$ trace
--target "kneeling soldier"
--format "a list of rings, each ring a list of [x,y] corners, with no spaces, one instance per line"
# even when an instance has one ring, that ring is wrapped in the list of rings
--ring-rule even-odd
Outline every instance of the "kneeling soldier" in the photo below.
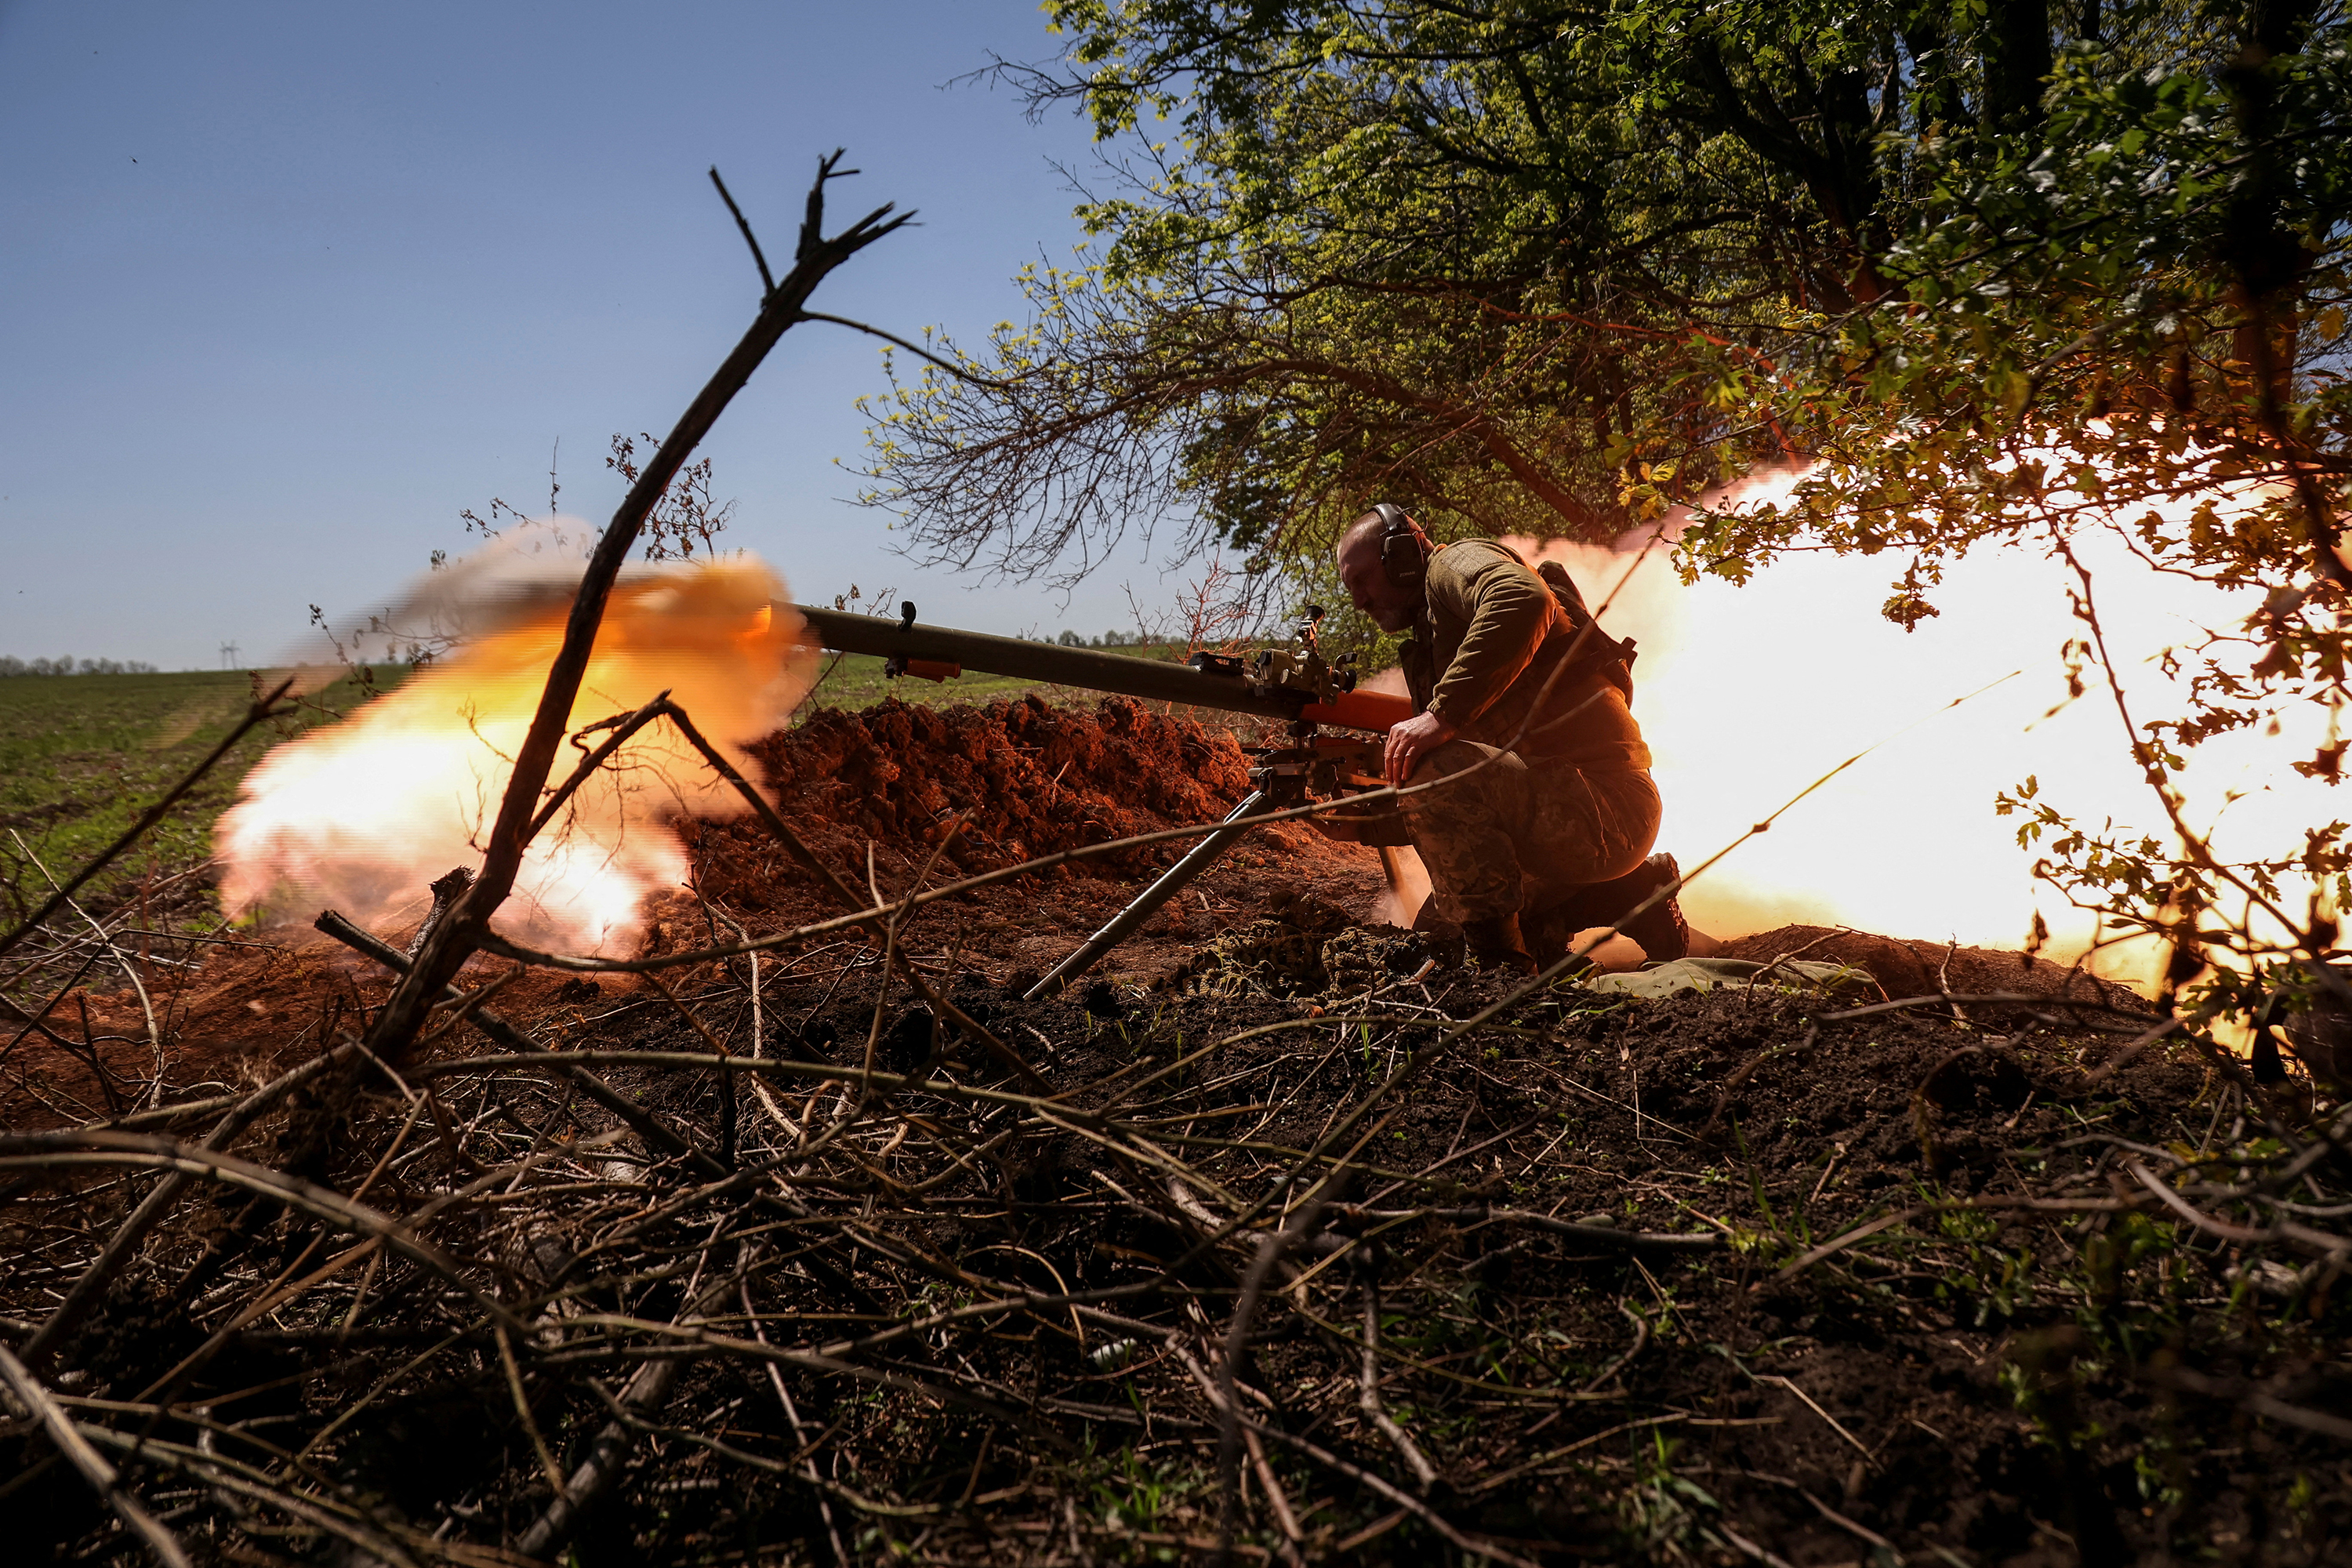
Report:
[[[1631,647],[1601,633],[1563,570],[1549,563],[1539,574],[1502,543],[1473,539],[1437,549],[1402,510],[1384,503],[1353,523],[1337,544],[1337,568],[1357,607],[1385,632],[1412,631],[1402,661],[1416,715],[1389,731],[1384,770],[1391,784],[1432,784],[1402,799],[1402,826],[1427,868],[1439,913],[1458,921],[1473,959],[1528,973],[1558,958],[1579,929],[1615,923],[1678,874],[1670,856],[1649,856],[1662,815],[1647,750],[1629,707]],[[1653,961],[1681,958],[1689,936],[1675,901],[1665,900],[1623,927]],[[1376,827],[1360,833],[1337,826],[1334,836],[1379,840]]]

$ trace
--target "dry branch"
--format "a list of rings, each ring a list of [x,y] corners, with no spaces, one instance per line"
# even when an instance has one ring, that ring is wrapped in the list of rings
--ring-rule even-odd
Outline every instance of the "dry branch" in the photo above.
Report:
[[[91,1486],[134,1535],[142,1541],[166,1568],[191,1568],[190,1560],[176,1538],[121,1486],[118,1473],[95,1449],[47,1391],[16,1356],[0,1346],[0,1380],[39,1424],[75,1470]]]
[[[798,321],[809,297],[827,275],[866,247],[907,223],[911,213],[890,218],[887,203],[829,239],[823,233],[824,186],[838,172],[839,153],[824,159],[809,194],[793,267],[763,298],[753,323],[664,439],[601,535],[587,564],[536,712],[518,751],[475,884],[460,905],[436,928],[369,1032],[370,1047],[395,1063],[405,1054],[428,1009],[477,947],[480,934],[510,891],[530,837],[547,777],[565,735],[610,593],[641,530],[687,459],[784,332]]]

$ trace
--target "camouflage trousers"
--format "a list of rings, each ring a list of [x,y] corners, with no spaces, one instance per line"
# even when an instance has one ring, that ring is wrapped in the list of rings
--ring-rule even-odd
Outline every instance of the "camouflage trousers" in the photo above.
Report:
[[[1640,865],[1654,845],[1661,819],[1661,800],[1648,772],[1622,769],[1582,770],[1457,739],[1427,753],[1411,782],[1445,781],[1403,798],[1405,823],[1430,878],[1438,913],[1456,921],[1486,919],[1556,905],[1579,888],[1624,876]]]

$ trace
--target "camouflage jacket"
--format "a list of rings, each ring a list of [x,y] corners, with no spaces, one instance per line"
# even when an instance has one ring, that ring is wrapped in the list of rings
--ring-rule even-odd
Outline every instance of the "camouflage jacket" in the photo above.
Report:
[[[1435,550],[1429,561],[1423,606],[1412,638],[1402,649],[1402,668],[1416,710],[1433,711],[1454,725],[1462,738],[1492,746],[1506,746],[1517,735],[1550,674],[1574,639],[1574,631],[1550,588],[1516,552],[1495,542],[1472,539]],[[1580,767],[1647,769],[1652,756],[1618,688],[1590,673],[1570,672],[1555,687],[1545,705],[1549,715],[1573,714],[1548,726],[1539,718],[1520,743],[1520,753]]]

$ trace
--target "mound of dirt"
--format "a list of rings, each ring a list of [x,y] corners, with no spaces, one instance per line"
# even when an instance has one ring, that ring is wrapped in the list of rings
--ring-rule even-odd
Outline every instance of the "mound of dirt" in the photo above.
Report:
[[[2082,1001],[2134,1010],[2145,1008],[2146,1001],[2125,986],[2095,976],[2077,967],[2042,961],[2024,952],[1961,946],[1951,942],[1892,938],[1848,929],[1797,924],[1727,941],[1723,956],[1759,962],[1789,957],[1833,962],[1869,973],[1891,999],[1949,993],[1969,994],[2006,994]]]
[[[1108,698],[1091,712],[1028,698],[974,706],[915,707],[891,700],[861,711],[825,710],[751,747],[782,812],[825,858],[860,881],[869,855],[884,892],[908,889],[929,863],[931,885],[1073,848],[1223,818],[1248,791],[1248,731],[1155,711],[1128,699]],[[1244,837],[1103,962],[1100,975],[1145,984],[1164,981],[1193,957],[1193,944],[1300,899],[1318,900],[1341,922],[1379,922],[1386,887],[1373,850],[1330,842],[1302,825],[1275,824]],[[926,909],[908,940],[949,968],[996,978],[1046,971],[1131,899],[1148,879],[1198,842],[1189,837],[1138,847],[1055,867],[1046,883],[1031,877],[964,892]],[[686,824],[702,891],[772,930],[837,912],[756,821]],[[656,916],[654,943],[699,942],[703,917],[688,904]]]
[[[1033,696],[981,706],[915,707],[892,699],[859,712],[822,709],[800,727],[774,734],[752,749],[765,766],[782,809],[897,846],[945,844],[945,858],[966,869],[987,869],[1066,849],[1220,817],[1248,790],[1248,762],[1233,730],[1158,713],[1129,699],[1106,699],[1094,714],[1052,706]],[[1094,867],[1129,872],[1174,857],[1183,847],[1155,846],[1103,858]],[[1269,836],[1289,843],[1300,830],[1277,828]]]

